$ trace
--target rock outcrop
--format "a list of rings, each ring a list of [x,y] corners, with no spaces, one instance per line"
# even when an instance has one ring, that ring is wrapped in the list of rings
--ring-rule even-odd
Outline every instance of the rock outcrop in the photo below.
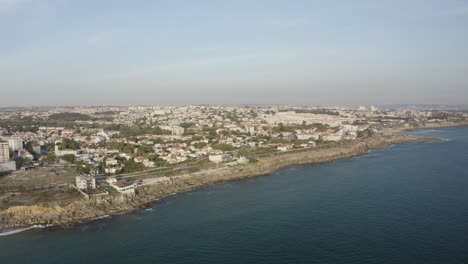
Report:
[[[201,186],[222,182],[269,174],[282,168],[293,165],[320,163],[362,155],[373,149],[379,149],[387,147],[393,144],[434,141],[438,139],[419,138],[406,135],[388,135],[384,136],[377,136],[335,147],[267,157],[260,159],[256,163],[221,169],[204,171],[197,173],[172,177],[156,184],[138,187],[135,195],[112,195],[78,199],[65,206],[60,206],[52,201],[46,204],[27,206],[14,206],[0,212],[0,230],[36,225],[50,225],[65,226],[92,220],[110,215],[123,213],[147,206],[161,198],[180,192],[191,190]]]

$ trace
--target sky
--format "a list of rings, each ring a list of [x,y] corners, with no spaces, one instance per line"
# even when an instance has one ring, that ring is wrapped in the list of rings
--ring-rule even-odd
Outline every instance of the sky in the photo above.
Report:
[[[329,0],[325,1],[299,0],[169,1],[71,0],[0,0],[0,106],[108,105],[229,104],[362,105],[381,104],[468,104],[468,0]]]

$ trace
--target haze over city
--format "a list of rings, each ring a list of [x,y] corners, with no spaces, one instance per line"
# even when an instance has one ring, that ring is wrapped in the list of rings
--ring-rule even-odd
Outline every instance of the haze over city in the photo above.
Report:
[[[176,264],[196,263],[211,264],[369,263],[390,264],[468,264],[468,150],[468,0],[150,0],[0,0],[0,264],[95,264],[151,264],[155,263]]]
[[[451,0],[411,1],[289,1],[286,6],[283,1],[67,1],[0,0],[0,106],[81,105],[198,104],[284,104],[357,105],[411,103],[434,104],[465,104],[468,84],[468,35],[466,31],[468,23],[468,2]]]

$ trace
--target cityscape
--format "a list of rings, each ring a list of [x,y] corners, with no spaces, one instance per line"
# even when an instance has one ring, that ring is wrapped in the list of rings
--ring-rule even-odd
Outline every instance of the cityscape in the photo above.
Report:
[[[176,1],[42,0],[0,0],[0,264],[241,264],[441,264],[468,264],[468,0],[393,0],[321,1],[299,0]]]
[[[333,149],[343,144],[361,141],[400,130],[430,127],[440,127],[467,124],[468,112],[458,111],[384,109],[372,106],[349,108],[335,107],[331,108],[288,106],[227,106],[194,105],[190,106],[84,107],[25,109],[0,112],[1,132],[0,171],[7,176],[0,179],[1,205],[4,209],[14,205],[30,205],[40,202],[52,202],[47,197],[74,200],[81,194],[88,198],[112,195],[136,195],[140,187],[148,185],[164,186],[174,178],[227,167],[241,167],[271,156],[327,148]],[[49,219],[37,224],[52,224],[54,220]]]

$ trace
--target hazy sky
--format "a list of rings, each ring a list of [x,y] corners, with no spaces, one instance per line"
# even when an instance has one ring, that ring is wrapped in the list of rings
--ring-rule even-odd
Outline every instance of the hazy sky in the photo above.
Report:
[[[106,105],[216,103],[228,104],[265,103],[340,105],[411,103],[468,103],[468,0],[350,0],[297,1],[289,0],[183,1],[55,0],[0,0],[0,106],[49,105]]]

